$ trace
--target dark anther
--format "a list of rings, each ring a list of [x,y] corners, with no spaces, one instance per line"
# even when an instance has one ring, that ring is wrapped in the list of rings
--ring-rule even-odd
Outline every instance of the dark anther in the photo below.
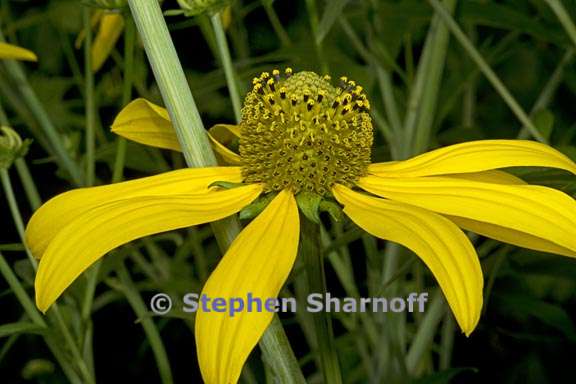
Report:
[[[323,93],[322,95],[321,93],[317,95],[317,101],[320,103],[323,99]]]
[[[339,102],[336,100],[335,100],[332,105],[332,108],[335,109],[339,106]]]
[[[297,102],[297,99],[293,98],[292,97],[291,102],[292,106],[296,106]]]
[[[311,111],[314,105],[314,103],[313,102],[309,102],[308,104],[307,102],[307,110],[310,111]]]

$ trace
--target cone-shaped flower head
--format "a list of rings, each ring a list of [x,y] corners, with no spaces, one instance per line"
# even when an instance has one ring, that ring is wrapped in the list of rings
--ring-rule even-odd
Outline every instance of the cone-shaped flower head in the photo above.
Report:
[[[253,81],[253,90],[247,95],[242,112],[240,150],[240,155],[244,164],[243,175],[246,182],[264,182],[265,191],[278,191],[289,188],[294,194],[301,191],[314,192],[323,197],[335,183],[352,186],[360,176],[366,175],[370,159],[373,136],[371,119],[368,113],[369,104],[361,87],[341,77],[339,87],[334,87],[329,83],[330,77],[321,77],[312,72],[301,72],[294,74],[288,68],[283,75],[276,69],[270,75],[267,71]]]

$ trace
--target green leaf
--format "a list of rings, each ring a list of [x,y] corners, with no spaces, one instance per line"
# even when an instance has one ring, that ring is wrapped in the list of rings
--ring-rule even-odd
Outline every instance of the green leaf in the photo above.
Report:
[[[317,44],[321,43],[333,26],[337,19],[339,17],[349,0],[331,0],[326,2],[327,3],[324,12],[320,21],[318,29],[317,36],[315,36]]]
[[[40,333],[46,328],[27,321],[22,321],[20,322],[11,323],[0,325],[0,338],[5,337],[11,336],[16,334],[27,333]]]
[[[547,109],[543,109],[535,113],[532,119],[535,126],[542,135],[547,140],[549,140],[554,126],[554,122],[555,118],[553,114]]]
[[[523,294],[506,293],[508,294],[494,294],[494,301],[509,314],[518,316],[522,318],[528,316],[536,319],[560,332],[572,341],[576,341],[576,328],[570,317],[564,309],[560,306],[537,299],[529,297]]]

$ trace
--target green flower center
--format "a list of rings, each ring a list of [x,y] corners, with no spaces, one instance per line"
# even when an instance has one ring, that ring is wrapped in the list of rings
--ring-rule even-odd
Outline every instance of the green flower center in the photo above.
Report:
[[[246,183],[264,183],[266,192],[277,191],[288,188],[295,193],[302,191],[313,192],[321,196],[326,195],[335,183],[351,186],[357,179],[365,174],[370,161],[373,133],[371,119],[368,113],[370,106],[362,88],[343,76],[338,87],[331,86],[328,76],[321,77],[312,72],[301,72],[294,74],[288,67],[283,76],[276,69],[270,74],[265,72],[253,81],[253,88],[245,98],[240,126],[242,134],[239,148],[243,163],[243,178]]]

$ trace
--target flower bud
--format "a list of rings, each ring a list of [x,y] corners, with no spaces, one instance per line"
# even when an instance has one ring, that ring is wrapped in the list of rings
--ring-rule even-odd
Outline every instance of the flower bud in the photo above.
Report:
[[[16,159],[24,156],[27,152],[31,141],[30,139],[22,140],[18,134],[11,127],[2,126],[0,129],[1,133],[0,138],[0,169],[8,169]]]

